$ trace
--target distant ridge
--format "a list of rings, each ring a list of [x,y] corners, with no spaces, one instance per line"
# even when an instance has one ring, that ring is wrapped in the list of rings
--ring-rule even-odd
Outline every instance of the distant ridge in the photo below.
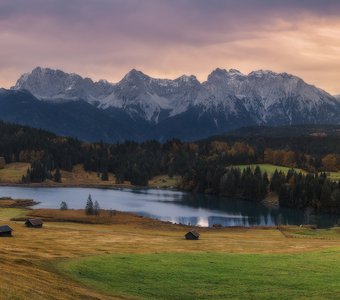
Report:
[[[293,75],[260,70],[246,74],[234,69],[227,70],[217,68],[210,74],[205,82],[199,82],[195,76],[182,76],[174,80],[153,78],[135,69],[130,71],[117,84],[102,80],[96,82],[73,73],[69,74],[59,70],[38,67],[30,72],[22,75],[12,89],[0,91],[0,109],[6,113],[0,111],[0,118],[54,131],[59,134],[65,134],[89,140],[102,140],[111,142],[128,139],[141,141],[147,139],[163,140],[175,137],[185,140],[192,140],[202,138],[247,126],[272,126],[302,124],[340,124],[340,101],[333,96]],[[26,103],[31,101],[31,106]]]

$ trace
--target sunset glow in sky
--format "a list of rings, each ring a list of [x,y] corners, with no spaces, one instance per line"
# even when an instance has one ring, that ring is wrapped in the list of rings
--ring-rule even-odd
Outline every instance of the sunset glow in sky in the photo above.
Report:
[[[130,69],[136,68],[153,77],[166,78],[174,78],[184,74],[194,74],[202,81],[206,80],[208,74],[217,67],[229,69],[234,68],[246,73],[260,69],[268,69],[278,72],[288,72],[303,78],[306,82],[316,85],[332,94],[340,94],[340,1],[328,0],[204,0],[0,0],[0,87],[8,88],[13,85],[20,75],[38,66],[62,69],[67,72],[72,72],[97,80],[103,78],[113,82],[120,80]]]

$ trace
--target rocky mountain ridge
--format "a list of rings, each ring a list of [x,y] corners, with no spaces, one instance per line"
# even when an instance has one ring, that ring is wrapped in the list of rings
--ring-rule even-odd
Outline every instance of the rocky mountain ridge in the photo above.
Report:
[[[134,69],[129,72],[118,83],[110,83],[104,79],[97,82],[73,73],[69,74],[59,70],[37,67],[29,73],[22,75],[12,89],[14,91],[27,91],[43,102],[60,104],[65,102],[82,101],[89,103],[94,108],[115,120],[119,119],[124,123],[131,124],[131,127],[143,128],[149,132],[145,136],[158,139],[177,137],[185,139],[193,139],[220,133],[245,126],[260,125],[321,124],[340,124],[340,103],[337,98],[322,90],[306,83],[301,78],[285,73],[278,73],[260,70],[246,74],[234,69],[227,70],[216,68],[208,77],[206,81],[200,83],[194,75],[188,76],[184,75],[176,79],[160,79],[154,78]]]

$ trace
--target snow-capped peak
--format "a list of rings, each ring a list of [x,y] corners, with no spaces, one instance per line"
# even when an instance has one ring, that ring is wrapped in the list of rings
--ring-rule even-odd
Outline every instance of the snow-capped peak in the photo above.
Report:
[[[108,94],[112,92],[112,84],[105,81],[94,82],[89,78],[84,78],[74,73],[66,73],[60,70],[55,70],[48,68],[37,67],[29,73],[26,73],[21,76],[14,87],[11,88],[14,90],[20,90],[25,89],[29,91],[40,100],[50,100],[54,101],[61,100],[76,100],[81,99],[90,102],[96,101],[103,96],[102,94]]]
[[[127,73],[122,80],[122,81],[127,80],[127,81],[142,80],[147,80],[151,78],[142,72],[138,70],[134,69],[133,69]]]
[[[200,83],[194,75],[183,75],[175,79],[161,79],[153,78],[134,68],[129,72],[117,83],[113,84],[103,80],[96,82],[73,73],[69,74],[59,70],[37,67],[32,72],[23,74],[12,89],[17,90],[27,90],[41,100],[76,100],[81,99],[95,105],[101,109],[115,108],[123,111],[133,118],[140,118],[152,123],[157,123],[164,119],[173,117],[192,110],[201,111],[200,115],[208,112],[212,115],[221,113],[226,119],[247,114],[247,118],[252,118],[257,124],[265,124],[279,120],[294,122],[294,118],[301,116],[313,120],[317,118],[317,114],[327,105],[331,107],[338,107],[339,101],[327,93],[313,86],[306,83],[298,77],[285,73],[277,73],[267,70],[254,71],[246,75],[235,69],[225,69],[217,68],[209,74],[207,81]],[[224,124],[219,120],[218,125]]]

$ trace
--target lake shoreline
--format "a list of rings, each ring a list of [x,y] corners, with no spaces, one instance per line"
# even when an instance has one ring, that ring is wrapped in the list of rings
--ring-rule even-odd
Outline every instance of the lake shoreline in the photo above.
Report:
[[[127,212],[165,222],[186,224],[190,226],[205,227],[220,226],[225,227],[274,227],[278,224],[296,225],[307,224],[315,224],[321,227],[330,227],[338,223],[337,216],[310,213],[307,220],[303,211],[293,209],[276,207],[277,198],[266,199],[268,203],[248,201],[244,199],[219,197],[199,193],[149,187],[119,185],[119,186],[77,185],[43,185],[39,184],[0,184],[1,196],[11,197],[15,199],[34,199],[37,206],[32,206],[32,210],[43,209],[59,209],[60,203],[65,201],[70,209],[84,209],[89,193],[97,201],[103,210]]]
[[[8,183],[0,182],[0,187],[16,187],[39,188],[88,188],[112,190],[122,190],[126,189],[135,190],[149,189],[156,190],[160,190],[180,192],[186,193],[187,191],[175,188],[160,187],[152,186],[140,186],[128,184],[114,184],[110,185],[104,184],[103,185],[97,184],[79,184],[55,183],[51,184],[50,182],[46,183]]]
[[[10,197],[0,197],[0,208],[23,208],[28,209],[38,204],[40,203],[38,202],[33,199],[14,199]]]
[[[29,210],[26,217],[39,218],[46,222],[66,222],[97,225],[109,225],[120,224],[139,225],[146,226],[150,229],[170,228],[174,229],[178,229],[182,228],[187,229],[195,229],[202,232],[228,230],[228,229],[235,230],[268,230],[279,229],[278,225],[268,226],[238,226],[204,227],[196,225],[191,225],[179,223],[173,223],[169,221],[163,221],[161,220],[139,215],[133,212],[129,212],[113,210],[101,210],[100,215],[86,215],[85,210],[83,209],[70,209],[66,210],[54,209],[36,209],[32,210]],[[12,221],[19,221],[17,222],[25,221],[27,218],[12,218]],[[280,226],[283,228],[287,226]]]

